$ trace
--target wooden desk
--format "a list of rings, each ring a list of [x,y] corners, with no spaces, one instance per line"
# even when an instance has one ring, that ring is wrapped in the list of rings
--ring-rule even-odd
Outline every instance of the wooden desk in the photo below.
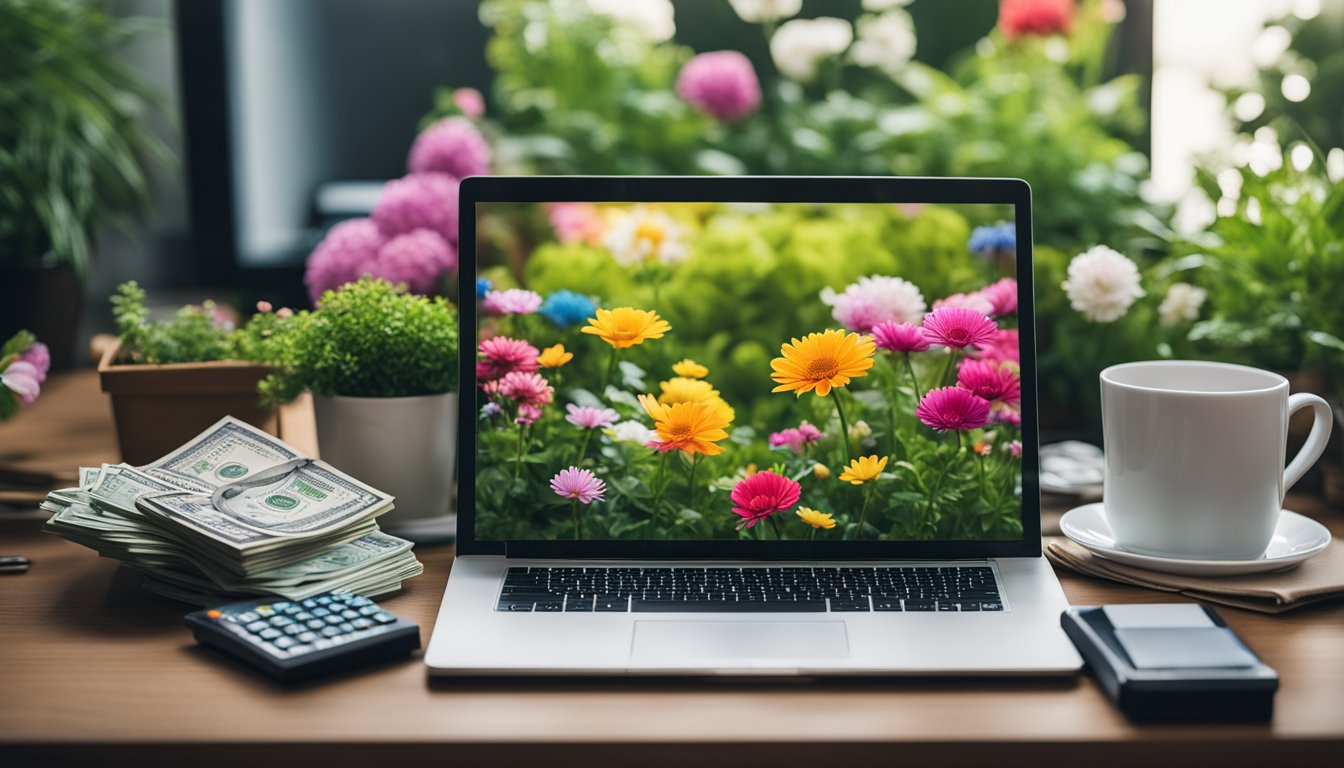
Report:
[[[182,620],[185,608],[139,589],[138,577],[80,547],[39,532],[40,520],[0,512],[0,549],[32,557],[34,568],[26,575],[0,577],[0,763],[7,765],[228,765],[290,762],[319,767],[318,755],[340,764],[432,759],[449,765],[678,765],[1008,765],[1073,761],[1093,766],[1314,764],[1344,755],[1344,605],[1339,602],[1274,617],[1223,608],[1226,618],[1282,676],[1275,720],[1269,725],[1134,726],[1119,715],[1088,677],[1064,680],[919,680],[773,683],[580,680],[430,684],[418,659],[295,688],[281,688],[196,647]],[[26,466],[69,471],[77,463],[115,459],[107,408],[92,376],[81,372],[54,382],[36,411],[0,429],[0,461],[22,459]],[[451,548],[419,550],[427,572],[384,604],[420,624],[427,642],[452,558]],[[1067,575],[1061,579],[1072,603],[1170,602],[1170,596]],[[1317,515],[1344,536],[1344,516],[1311,499],[1293,499],[1294,508]]]

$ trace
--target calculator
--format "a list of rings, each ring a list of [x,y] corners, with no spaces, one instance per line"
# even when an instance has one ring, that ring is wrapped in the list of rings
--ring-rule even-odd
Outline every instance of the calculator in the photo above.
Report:
[[[387,612],[369,598],[345,592],[331,592],[301,600],[257,599],[190,613],[185,619],[198,642],[232,656],[278,680],[291,681],[406,654],[421,647],[418,625]]]

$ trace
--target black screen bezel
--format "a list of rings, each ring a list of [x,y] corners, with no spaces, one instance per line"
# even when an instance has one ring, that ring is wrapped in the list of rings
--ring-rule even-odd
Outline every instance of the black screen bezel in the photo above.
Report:
[[[1031,188],[1024,180],[991,178],[857,177],[544,177],[469,177],[461,182],[459,198],[460,252],[459,256],[460,382],[457,465],[457,552],[463,555],[489,554],[538,558],[823,560],[942,559],[1041,556],[1035,329],[1032,270]],[[1018,540],[860,541],[755,541],[733,540],[671,541],[635,540],[477,540],[474,507],[478,405],[475,380],[476,298],[476,210],[478,203],[697,202],[1013,204],[1017,247],[1018,314],[1021,358],[1022,430],[1022,538]]]

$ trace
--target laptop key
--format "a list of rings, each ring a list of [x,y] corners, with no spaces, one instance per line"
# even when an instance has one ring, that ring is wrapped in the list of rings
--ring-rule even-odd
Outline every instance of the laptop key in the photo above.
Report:
[[[980,611],[1002,611],[1003,609],[1001,602],[986,602],[982,601],[980,604]]]
[[[880,611],[898,612],[902,611],[901,601],[898,599],[886,599],[874,598],[872,602],[872,607],[874,611]]]
[[[556,601],[539,602],[535,603],[534,612],[561,612],[563,609],[563,603]]]
[[[904,600],[904,610],[908,612],[911,611],[934,611],[936,608],[934,601],[930,600]]]
[[[830,608],[831,612],[866,612],[870,611],[869,601],[867,599],[859,600],[842,600],[832,599],[830,602]]]
[[[825,601],[751,602],[696,602],[633,600],[631,611],[636,612],[706,612],[721,613],[826,612],[826,605]]]
[[[564,611],[569,612],[590,612],[594,610],[594,601],[593,597],[581,598],[570,597],[566,599]]]
[[[534,603],[532,602],[501,602],[496,610],[511,612],[532,612]]]

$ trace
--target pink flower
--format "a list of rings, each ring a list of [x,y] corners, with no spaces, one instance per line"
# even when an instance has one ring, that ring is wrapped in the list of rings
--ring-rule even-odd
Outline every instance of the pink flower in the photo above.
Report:
[[[823,302],[833,307],[832,314],[835,319],[848,329],[862,333],[869,333],[873,326],[885,321],[906,322],[914,323],[923,314],[927,306],[921,293],[915,285],[901,278],[888,276],[873,275],[862,277],[839,294],[828,287],[821,292],[820,297]]]
[[[538,369],[538,350],[527,342],[502,336],[488,338],[480,343],[478,349],[484,359],[477,361],[477,379],[484,382],[501,378],[513,372],[531,373]]]
[[[598,245],[602,242],[605,226],[605,221],[598,208],[594,203],[578,202],[549,203],[545,207],[557,239],[563,244],[584,243],[591,245]]]
[[[602,501],[606,485],[589,470],[572,466],[557,473],[550,482],[551,489],[558,495],[566,499],[578,501],[586,505],[594,501]]]
[[[990,421],[994,423],[999,424],[1017,427],[1021,426],[1022,420],[1020,407],[1016,406],[999,403],[992,410],[990,416]]]
[[[989,416],[990,406],[989,402],[967,390],[956,387],[945,387],[927,392],[916,409],[916,415],[924,424],[938,431],[977,429],[984,426]]]
[[[802,435],[805,444],[819,441],[823,437],[823,433],[815,426],[804,420],[799,424],[798,431]]]
[[[460,179],[470,176],[488,174],[491,155],[490,148],[474,125],[469,120],[458,118],[447,118],[435,122],[418,135],[409,153],[408,168],[413,173],[438,172]]]
[[[582,407],[570,403],[566,408],[567,412],[566,421],[581,428],[588,429],[604,428],[612,425],[618,418],[618,414],[613,410],[608,408]]]
[[[798,502],[801,491],[800,484],[766,469],[738,482],[732,491],[730,497],[733,504],[733,512],[744,519],[738,527],[739,531],[743,527],[749,528],[776,512],[786,511]]]
[[[678,76],[676,87],[678,95],[695,108],[723,122],[736,121],[754,112],[761,104],[761,93],[758,80],[750,61],[746,56],[734,49],[699,54],[685,65]]]
[[[407,233],[420,228],[433,230],[454,246],[458,243],[458,182],[453,176],[442,173],[417,173],[387,182],[371,215],[384,234],[390,236]]]
[[[379,250],[387,239],[372,219],[359,218],[340,222],[331,228],[309,256],[306,266],[304,282],[315,305],[325,291],[338,289],[347,283],[355,281],[370,271]]]
[[[1022,443],[1017,440],[1012,440],[1008,446],[1008,451],[1013,458],[1021,458],[1022,454]]]
[[[442,289],[444,275],[455,272],[457,265],[457,254],[453,246],[438,233],[428,229],[417,229],[390,239],[378,250],[376,260],[367,271],[371,276],[384,278],[395,284],[404,283],[410,293],[425,295],[433,294]]]
[[[539,408],[552,402],[554,389],[540,373],[530,372],[514,371],[507,374],[500,380],[499,389],[500,394],[521,404]]]
[[[958,293],[934,302],[933,308],[938,309],[944,307],[963,307],[971,309],[985,315],[991,314],[993,306],[991,301],[980,293],[972,293],[968,294]]]
[[[967,359],[961,362],[958,372],[957,386],[971,392],[988,401],[1002,401],[1006,403],[1020,403],[1020,378],[1015,372],[994,363],[981,360]]]
[[[536,422],[540,418],[541,414],[540,407],[529,403],[521,403],[518,408],[518,414],[515,419],[515,423],[526,425],[530,425]]]
[[[821,431],[807,421],[803,421],[798,428],[790,428],[777,432],[771,433],[768,439],[770,445],[775,447],[786,446],[795,453],[801,453],[806,446],[821,439],[822,435]]]
[[[999,10],[998,28],[1010,40],[1032,35],[1043,36],[1057,34],[1067,34],[1071,27],[1074,8],[1074,0],[1001,0]]]
[[[452,95],[453,104],[468,118],[473,120],[478,119],[484,115],[485,109],[484,97],[478,89],[467,87],[455,89]]]
[[[997,328],[996,324],[983,313],[964,307],[947,306],[937,309],[925,315],[923,325],[923,333],[931,342],[958,349],[978,345],[987,341]]]
[[[263,300],[261,300],[256,303],[256,312],[263,314],[270,314],[273,310],[273,306],[271,302]]]
[[[916,352],[928,350],[930,345],[921,328],[910,323],[887,321],[878,324],[872,327],[872,332],[878,348],[900,353]]]
[[[1000,329],[991,334],[989,339],[979,345],[978,359],[1000,364],[1009,363],[1020,366],[1019,333],[1018,329]]]
[[[35,342],[19,355],[18,360],[32,365],[37,373],[37,380],[39,384],[45,381],[50,368],[51,360],[49,349],[43,342]]]
[[[1016,280],[1011,278],[1003,278],[982,289],[978,294],[987,300],[991,306],[989,314],[993,316],[1002,317],[1016,314],[1018,303],[1018,289]]]
[[[532,291],[521,289],[509,289],[502,291],[489,291],[483,299],[482,307],[488,314],[501,315],[518,314],[522,315],[535,313],[542,303],[540,295]]]
[[[31,363],[21,360],[15,360],[0,372],[0,385],[11,390],[18,399],[22,406],[29,406],[35,401],[40,393],[41,376],[36,366]]]

